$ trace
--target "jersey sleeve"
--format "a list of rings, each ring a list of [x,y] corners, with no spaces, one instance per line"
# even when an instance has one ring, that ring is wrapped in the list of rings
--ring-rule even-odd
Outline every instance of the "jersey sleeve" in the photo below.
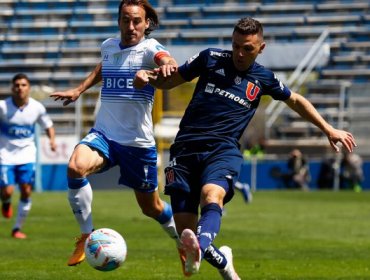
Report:
[[[152,38],[153,39],[150,39],[148,46],[146,50],[146,57],[150,57],[152,60],[151,62],[158,66],[160,65],[160,61],[162,57],[169,56],[171,56],[168,50],[161,44],[156,40]]]
[[[196,54],[187,60],[184,64],[180,66],[178,70],[183,79],[187,81],[190,81],[197,77],[199,77],[206,67],[208,63],[207,64],[209,53],[209,49],[206,49]]]
[[[44,106],[40,104],[39,111],[40,116],[39,117],[37,121],[37,122],[41,127],[42,129],[46,129],[51,127],[53,126],[53,122],[50,117],[47,113],[45,108]]]
[[[267,74],[267,78],[264,83],[265,88],[264,91],[266,94],[270,95],[273,99],[278,100],[282,100],[282,101],[286,100],[290,97],[291,93],[290,89],[279,80],[275,73],[269,70],[266,70]]]

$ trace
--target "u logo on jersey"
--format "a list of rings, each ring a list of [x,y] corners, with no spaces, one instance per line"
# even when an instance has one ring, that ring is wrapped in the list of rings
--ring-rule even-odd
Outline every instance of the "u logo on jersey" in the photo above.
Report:
[[[253,101],[255,100],[257,96],[260,91],[260,88],[254,84],[248,81],[247,87],[246,90],[246,96],[249,101]]]

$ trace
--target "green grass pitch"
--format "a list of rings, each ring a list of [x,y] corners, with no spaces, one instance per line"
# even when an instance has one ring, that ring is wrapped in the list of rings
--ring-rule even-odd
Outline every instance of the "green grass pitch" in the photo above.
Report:
[[[219,246],[226,244],[233,248],[235,267],[242,279],[300,279],[304,280],[341,279],[370,279],[370,192],[318,192],[257,191],[252,204],[245,204],[238,192],[235,197],[226,207],[220,234],[216,238],[215,244]],[[24,230],[28,235],[28,240],[15,240],[10,237],[10,231],[15,219],[7,220],[0,217],[0,279],[12,280],[51,279],[75,280],[93,279],[168,280],[185,279],[182,275],[179,258],[174,244],[154,221],[142,215],[137,205],[132,191],[95,191],[93,206],[94,223],[96,228],[107,227],[117,230],[124,236],[128,246],[128,257],[122,267],[112,272],[102,272],[94,270],[85,262],[75,267],[67,267],[66,262],[73,249],[74,236],[78,235],[79,230],[69,207],[65,193],[33,193],[33,209],[24,226]],[[201,266],[200,273],[189,278],[196,280],[206,280],[221,279],[216,270],[204,261]],[[18,199],[18,192],[12,197],[15,204]]]

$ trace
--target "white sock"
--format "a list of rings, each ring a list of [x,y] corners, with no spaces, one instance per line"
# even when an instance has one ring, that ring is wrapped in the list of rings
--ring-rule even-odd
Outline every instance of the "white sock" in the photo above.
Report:
[[[84,186],[80,188],[74,189],[68,188],[68,199],[73,212],[76,219],[80,227],[81,233],[90,233],[93,231],[92,214],[91,207],[93,198],[93,194],[92,189],[89,183]]]
[[[179,236],[177,232],[173,216],[172,216],[170,220],[163,224],[161,224],[162,227],[165,232],[173,239],[174,239],[178,248],[180,247],[181,243]]]
[[[16,221],[14,227],[14,229],[19,229],[22,227],[25,220],[31,208],[32,204],[31,200],[25,201],[27,202],[20,200],[18,205],[18,209]]]
[[[237,181],[237,183],[236,181],[234,185],[235,187],[236,188],[240,190],[243,188],[243,184],[241,182]]]

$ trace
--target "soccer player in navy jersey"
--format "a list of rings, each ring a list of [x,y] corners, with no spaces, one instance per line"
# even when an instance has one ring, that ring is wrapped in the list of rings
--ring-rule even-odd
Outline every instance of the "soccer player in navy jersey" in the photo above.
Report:
[[[154,87],[148,86],[139,90],[135,89],[132,84],[135,73],[140,69],[150,69],[161,66],[162,75],[170,75],[177,67],[176,61],[158,41],[152,38],[146,38],[158,24],[158,15],[154,9],[147,0],[122,0],[118,9],[118,23],[120,31],[120,38],[109,38],[102,43],[101,50],[101,61],[92,72],[78,87],[62,92],[56,92],[50,95],[57,100],[64,100],[64,105],[74,102],[89,88],[102,81],[101,96],[101,105],[94,126],[75,148],[68,164],[68,199],[74,215],[80,227],[81,235],[77,240],[75,249],[68,261],[68,266],[73,266],[85,260],[84,243],[87,237],[94,229],[91,208],[93,195],[91,186],[87,178],[89,174],[103,172],[117,165],[120,167],[120,173],[119,183],[134,189],[136,199],[143,213],[159,222],[164,230],[179,244],[180,240],[175,227],[171,206],[160,198],[157,185],[157,152],[154,139],[151,113],[154,99]]]
[[[272,71],[254,61],[265,47],[262,25],[257,20],[250,18],[243,18],[235,25],[232,35],[232,51],[211,48],[202,51],[191,58],[169,77],[163,77],[158,69],[138,71],[133,84],[139,89],[148,83],[158,88],[169,89],[199,76],[194,93],[181,121],[179,130],[170,150],[170,165],[165,169],[166,177],[165,193],[170,195],[177,229],[181,236],[183,257],[185,262],[185,270],[189,275],[198,272],[201,259],[205,259],[218,269],[223,279],[240,279],[233,266],[231,249],[225,245],[219,249],[212,244],[220,229],[222,208],[233,196],[233,184],[237,180],[243,159],[239,147],[238,141],[254,114],[263,95],[269,95],[274,99],[284,101],[289,107],[321,129],[327,136],[330,144],[337,153],[339,150],[338,141],[351,153],[356,145],[353,136],[348,132],[334,128],[323,119],[309,101],[297,93],[293,92],[282,83]],[[200,218],[198,221],[198,210],[200,206]]]

